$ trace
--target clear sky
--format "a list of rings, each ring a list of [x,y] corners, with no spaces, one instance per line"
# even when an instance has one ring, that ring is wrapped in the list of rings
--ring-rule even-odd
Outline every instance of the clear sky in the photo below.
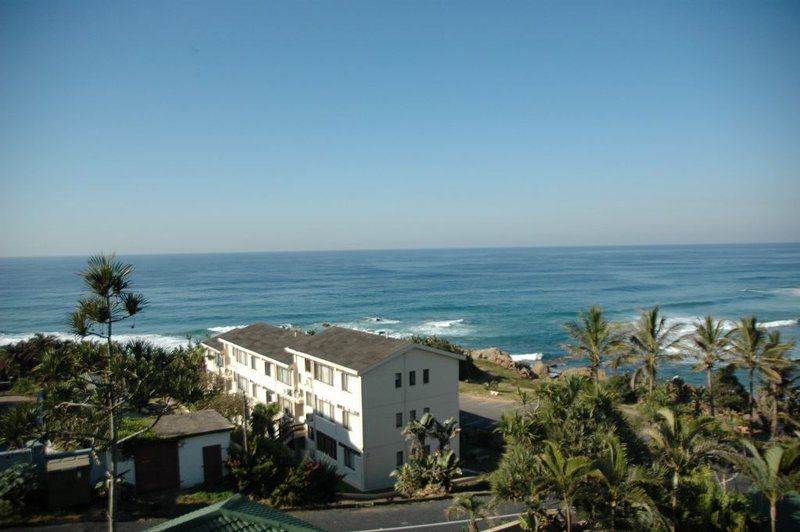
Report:
[[[112,249],[124,253],[376,248],[797,241],[800,233],[800,2],[466,2],[462,1],[266,2],[38,2],[0,1],[0,256],[80,254]]]

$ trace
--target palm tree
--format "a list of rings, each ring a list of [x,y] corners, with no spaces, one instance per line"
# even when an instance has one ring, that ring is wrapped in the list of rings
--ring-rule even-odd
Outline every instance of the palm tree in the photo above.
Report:
[[[534,417],[527,412],[522,412],[518,410],[503,411],[501,418],[496,425],[495,432],[501,434],[506,441],[526,445],[530,445],[534,440],[538,425]]]
[[[678,502],[678,491],[683,475],[691,471],[708,458],[711,453],[719,448],[718,444],[706,438],[710,431],[713,418],[682,418],[678,416],[670,408],[663,408],[658,411],[656,425],[646,428],[644,434],[649,437],[657,458],[672,471],[671,503],[672,515],[672,531],[676,529]]]
[[[441,486],[445,492],[449,493],[452,488],[452,483],[454,478],[462,473],[459,463],[459,459],[450,448],[444,451],[438,452],[432,457],[426,457],[432,460],[430,470],[430,476],[432,484]]]
[[[449,448],[451,440],[458,435],[461,429],[458,426],[458,422],[453,418],[446,419],[442,422],[440,422],[434,418],[431,425],[430,434],[438,443],[438,448],[440,452],[442,452]]]
[[[459,495],[454,498],[451,505],[446,511],[447,520],[451,520],[463,516],[468,520],[467,529],[468,532],[478,532],[478,520],[487,518],[492,515],[491,504],[480,499],[473,494],[468,495]]]
[[[724,320],[715,320],[713,316],[709,315],[696,325],[693,333],[688,338],[690,348],[700,360],[693,369],[697,371],[704,370],[706,374],[711,417],[715,415],[715,409],[712,379],[715,365],[723,360],[730,342],[731,331],[726,331]]]
[[[779,405],[797,379],[798,362],[787,358],[788,354],[794,346],[794,341],[782,342],[780,331],[774,331],[769,334],[765,347],[765,352],[770,353],[770,363],[777,376],[776,380],[772,378],[766,387],[766,395],[769,401],[770,413],[770,434],[773,439],[779,434]]]
[[[432,414],[426,413],[418,420],[412,419],[405,426],[402,433],[411,444],[411,450],[412,454],[421,457],[426,446],[426,441],[428,436],[430,436],[436,421]]]
[[[768,344],[768,336],[764,329],[759,325],[756,317],[741,318],[739,324],[734,332],[731,348],[735,357],[734,363],[738,368],[747,370],[749,401],[748,399],[749,415],[749,424],[752,429],[754,409],[754,382],[756,372],[763,373],[770,381],[780,380],[780,376],[776,369],[786,365],[787,361],[779,356],[785,350],[782,344]]]
[[[776,532],[777,520],[777,503],[789,492],[797,489],[800,482],[800,446],[795,442],[788,446],[774,445],[768,448],[762,453],[749,441],[743,441],[743,444],[749,452],[749,458],[734,454],[728,454],[729,460],[752,481],[753,485],[763,494],[770,504],[771,531]]]
[[[622,346],[622,338],[610,323],[604,318],[602,307],[592,305],[586,313],[578,312],[578,320],[565,324],[564,329],[574,340],[574,344],[563,344],[562,347],[573,356],[589,359],[589,365],[592,377],[596,385],[599,378],[599,370],[605,358],[619,351]]]
[[[681,339],[677,337],[676,330],[681,324],[668,325],[666,318],[660,315],[660,309],[658,305],[651,309],[643,312],[627,339],[627,352],[615,361],[615,365],[631,361],[640,361],[641,365],[634,371],[631,380],[631,387],[635,387],[638,378],[642,375],[648,380],[648,397],[651,397],[655,386],[658,367],[662,361],[678,360],[683,357],[674,351]]]
[[[603,507],[608,513],[605,520],[610,530],[615,531],[621,524],[624,530],[630,528],[630,518],[639,518],[643,512],[649,519],[649,526],[655,527],[661,518],[656,504],[647,493],[644,487],[654,481],[643,468],[630,464],[625,447],[613,433],[607,439],[606,453],[593,463],[596,470],[594,476],[600,480],[604,488],[605,498],[603,502]]]
[[[117,490],[115,485],[118,477],[117,465],[118,429],[119,420],[116,412],[121,405],[115,393],[116,386],[113,380],[113,351],[112,328],[114,324],[135,316],[146,306],[147,302],[143,295],[129,291],[133,266],[116,260],[115,254],[91,256],[86,268],[80,275],[89,291],[89,297],[79,300],[77,307],[71,316],[71,327],[74,333],[83,338],[90,336],[99,337],[106,342],[106,369],[104,377],[105,398],[106,402],[105,409],[108,415],[111,462],[110,479],[108,493],[108,531],[114,532],[116,524]]]
[[[560,499],[567,532],[571,532],[572,520],[572,507],[586,485],[587,478],[593,472],[592,461],[585,456],[565,457],[561,452],[556,443],[546,440],[544,452],[540,454],[538,458],[540,465],[540,480],[538,489],[555,496]]]

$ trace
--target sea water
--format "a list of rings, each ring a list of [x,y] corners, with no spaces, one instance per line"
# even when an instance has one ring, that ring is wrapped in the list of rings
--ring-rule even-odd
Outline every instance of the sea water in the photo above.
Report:
[[[541,353],[545,361],[563,358],[564,324],[590,305],[601,304],[610,320],[632,323],[641,311],[658,303],[669,320],[688,323],[707,314],[729,319],[755,315],[767,328],[780,330],[786,338],[800,338],[800,244],[745,245],[411,250],[120,256],[135,266],[134,287],[148,298],[150,305],[133,320],[116,326],[120,338],[142,337],[160,345],[175,346],[256,321],[316,330],[328,323],[400,337],[411,335],[438,335],[469,347],[497,346],[515,355]],[[16,342],[38,332],[68,334],[68,316],[84,289],[79,274],[87,257],[0,258],[0,345]],[[662,370],[662,378],[680,373],[696,383],[689,360]]]

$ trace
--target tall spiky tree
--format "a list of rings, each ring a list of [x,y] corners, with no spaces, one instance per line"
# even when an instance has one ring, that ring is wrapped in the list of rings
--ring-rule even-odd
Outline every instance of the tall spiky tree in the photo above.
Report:
[[[77,335],[84,338],[91,336],[101,338],[106,345],[103,391],[105,395],[105,412],[108,418],[108,436],[111,466],[109,471],[107,524],[109,532],[114,532],[116,525],[118,491],[116,485],[118,477],[117,460],[119,439],[118,434],[119,422],[118,413],[124,403],[118,395],[118,388],[114,380],[115,374],[114,359],[113,326],[136,315],[146,306],[147,302],[144,296],[129,290],[134,267],[117,260],[114,254],[91,256],[81,276],[88,291],[88,296],[79,300],[77,307],[71,317],[72,330]]]
[[[706,372],[707,388],[711,415],[715,416],[715,408],[713,386],[713,373],[715,366],[725,358],[730,342],[731,330],[727,330],[723,320],[717,320],[709,314],[700,322],[696,324],[693,332],[687,339],[690,349],[699,360],[693,370]]]
[[[647,428],[644,432],[649,438],[656,456],[672,473],[671,501],[672,519],[672,530],[676,531],[678,514],[678,492],[683,476],[701,464],[715,451],[719,449],[719,445],[709,437],[713,420],[709,418],[682,418],[669,408],[663,408],[658,411],[656,425]]]
[[[786,366],[787,360],[781,358],[781,352],[785,350],[781,344],[770,344],[768,335],[755,316],[745,318],[741,318],[738,325],[734,331],[732,338],[731,350],[734,356],[733,362],[738,368],[747,370],[748,382],[748,394],[749,424],[752,429],[753,422],[755,401],[754,390],[754,384],[758,372],[771,381],[781,380],[777,369]]]
[[[676,329],[681,325],[677,323],[669,325],[666,318],[661,315],[659,305],[651,309],[643,312],[626,339],[626,347],[624,353],[615,360],[615,366],[625,363],[632,362],[640,364],[632,373],[631,388],[635,387],[637,381],[642,375],[648,380],[648,397],[651,397],[655,387],[658,368],[662,362],[682,359],[681,353],[674,351],[681,341]]]
[[[598,306],[591,306],[587,312],[578,312],[578,320],[564,324],[564,329],[575,342],[561,345],[572,356],[588,359],[591,375],[596,385],[599,378],[599,371],[604,359],[618,352],[623,346],[622,337],[612,324],[605,319],[602,308]]]
[[[777,527],[778,511],[777,505],[783,497],[791,491],[800,489],[800,447],[796,441],[784,446],[775,444],[767,448],[762,454],[751,441],[743,441],[744,446],[751,456],[747,457],[732,453],[727,456],[734,466],[751,480],[753,484],[764,496],[769,501],[771,528],[772,532],[776,532]]]

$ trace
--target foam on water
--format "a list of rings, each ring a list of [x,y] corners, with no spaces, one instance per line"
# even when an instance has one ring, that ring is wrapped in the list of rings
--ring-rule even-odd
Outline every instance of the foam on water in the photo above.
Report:
[[[216,335],[232,331],[233,330],[246,327],[248,325],[235,325],[231,326],[225,326],[209,327],[207,330],[213,333]]]
[[[518,354],[509,354],[510,358],[515,362],[520,362],[520,363],[536,361],[542,360],[543,356],[543,352],[536,352],[538,353]]]
[[[126,343],[130,341],[145,341],[155,346],[170,350],[182,347],[187,347],[190,343],[188,338],[183,338],[175,336],[170,336],[154,334],[121,334],[112,336],[114,340],[121,343]],[[34,337],[36,333],[21,333],[19,334],[0,334],[0,347],[10,345],[14,345],[22,341],[27,341]],[[59,332],[43,332],[42,334],[49,336],[53,336],[62,341],[80,341],[80,337],[74,335],[69,333]],[[95,337],[90,337],[86,340],[96,342],[102,342],[103,339]]]

